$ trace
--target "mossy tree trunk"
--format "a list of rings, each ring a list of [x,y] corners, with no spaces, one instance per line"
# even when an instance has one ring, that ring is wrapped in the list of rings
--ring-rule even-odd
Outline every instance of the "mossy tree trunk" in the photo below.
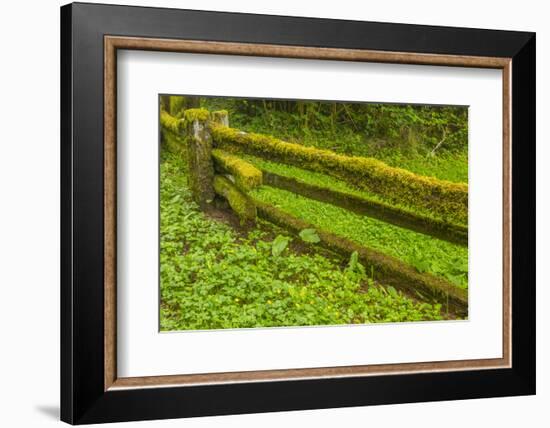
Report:
[[[212,202],[215,195],[213,185],[214,171],[212,157],[212,140],[208,128],[207,119],[196,117],[191,120],[188,120],[186,125],[189,175],[189,185],[196,203],[203,208]]]

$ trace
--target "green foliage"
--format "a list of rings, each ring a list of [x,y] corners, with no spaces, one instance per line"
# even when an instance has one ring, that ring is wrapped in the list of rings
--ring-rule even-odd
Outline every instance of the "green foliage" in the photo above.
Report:
[[[451,310],[461,316],[467,316],[467,299],[468,293],[466,289],[456,287],[444,278],[426,273],[419,273],[409,264],[395,257],[361,243],[356,242],[339,234],[320,229],[318,233],[321,239],[321,246],[342,256],[349,257],[354,252],[358,252],[358,257],[371,271],[376,270],[378,276],[377,279],[386,284],[393,284],[401,290],[423,296],[424,300],[445,303],[446,310]],[[268,203],[263,202],[252,196],[257,208],[259,217],[295,233],[307,228],[312,228],[313,224],[287,211],[276,207]]]
[[[339,207],[305,198],[290,192],[266,186],[262,186],[251,192],[252,196],[259,201],[273,205],[319,228],[347,238],[362,245],[382,252],[414,266],[421,272],[426,272],[449,279],[449,274],[454,278],[453,282],[463,288],[467,288],[468,249],[464,247],[405,229],[368,217],[358,215]],[[423,263],[424,269],[418,269],[418,263]]]
[[[186,166],[184,160],[168,152],[163,152],[161,166],[160,209],[160,261],[161,305],[160,322],[162,331],[177,330],[346,324],[431,320],[443,319],[440,306],[417,302],[397,292],[388,292],[361,273],[357,264],[353,269],[356,276],[347,268],[340,268],[340,260],[315,252],[304,254],[292,250],[292,241],[278,257],[273,257],[273,235],[283,234],[274,230],[272,225],[261,223],[249,232],[239,234],[227,224],[209,218],[193,201],[186,183]]]
[[[231,174],[231,181],[225,177],[217,178],[218,194],[223,194],[236,212],[251,205],[244,193],[252,189],[251,196],[275,205],[308,223],[295,231],[301,239],[292,241],[287,232],[259,219],[253,229],[235,229],[202,213],[192,201],[186,182],[186,164],[175,153],[185,156],[179,134],[186,121],[163,123],[161,108],[162,161],[161,168],[161,330],[168,330],[344,324],[442,319],[441,306],[420,303],[405,296],[387,283],[383,288],[375,280],[383,275],[372,264],[362,265],[365,256],[353,251],[347,262],[323,249],[312,241],[326,235],[325,230],[347,238],[405,262],[421,274],[429,273],[445,279],[463,290],[467,288],[467,249],[266,186],[259,187],[257,178],[248,183],[241,181],[238,164],[232,172],[217,159],[217,168]],[[247,131],[276,136],[298,146],[295,151],[284,151],[280,157],[270,155],[270,160],[247,157],[243,161],[247,166],[284,175],[395,206],[401,209],[458,224],[467,225],[467,184],[454,186],[466,191],[466,201],[458,199],[458,206],[440,206],[449,187],[427,191],[439,179],[460,183],[467,183],[467,109],[463,107],[441,107],[185,97],[168,97],[164,106],[176,119],[216,121],[216,114],[197,107],[228,110],[231,125]],[[375,174],[362,174],[352,162],[333,176],[326,175],[341,163],[325,163],[309,153],[317,148],[343,155],[377,158],[365,166]],[[422,176],[423,185],[411,187],[409,181],[416,182],[415,175],[399,169],[404,168]],[[295,166],[277,164],[276,160],[295,161]],[[236,137],[246,140],[247,133],[239,133]],[[308,162],[309,171],[299,168]],[[222,127],[211,126],[214,133]]]
[[[393,202],[429,210],[456,223],[467,224],[468,212],[468,185],[463,183],[454,183],[418,175],[404,169],[392,167],[374,158],[352,157],[338,154],[331,151],[286,142],[270,136],[242,132],[234,128],[215,126],[210,128],[214,141],[219,147],[241,151],[250,154],[326,174],[345,181],[356,187],[381,195]]]
[[[359,252],[355,251],[351,254],[350,259],[348,265],[348,269],[351,271],[355,271],[360,264],[359,265],[358,258],[358,253]]]
[[[446,263],[438,259],[428,259],[422,255],[417,251],[412,256],[409,263],[422,273],[427,272],[431,272],[444,277],[449,281],[455,285],[461,287],[467,276],[468,268],[468,260],[465,258],[455,258]]]
[[[236,156],[218,149],[214,149],[211,153],[217,168],[232,175],[235,179],[235,185],[245,192],[247,192],[262,184],[262,172],[252,164]]]
[[[277,100],[214,98],[202,98],[200,104],[209,109],[228,109],[233,126],[253,132],[276,135],[283,139],[354,155],[380,157],[378,153],[387,149],[407,155],[417,155],[424,158],[431,153],[436,157],[443,153],[458,153],[467,152],[468,134],[468,108],[461,106],[438,106],[406,105]]]
[[[288,243],[290,242],[290,238],[285,236],[279,235],[273,240],[272,245],[272,255],[275,257],[279,256],[287,247]]]
[[[232,126],[251,132],[274,135],[286,141],[327,149],[348,155],[374,157],[392,166],[404,168],[418,174],[455,182],[468,182],[468,108],[459,106],[424,106],[348,103],[290,101],[192,97],[174,97],[179,101],[171,101],[172,105],[184,104],[183,109],[201,106],[211,110],[215,120],[216,109],[228,112]],[[184,111],[171,113],[180,118]]]
[[[366,272],[365,268],[359,261],[358,251],[354,251],[351,255],[349,260],[348,265],[344,270],[345,274],[353,280],[360,281],[367,279]]]
[[[320,239],[315,229],[310,228],[302,230],[299,234],[300,238],[305,242],[310,243],[316,243],[320,242]]]
[[[389,149],[381,149],[376,152],[375,157],[385,162],[389,165],[406,169],[425,176],[434,177],[445,180],[458,183],[468,183],[468,153],[467,149],[455,152],[443,151],[434,156],[424,155],[415,152],[409,153],[403,153],[390,147]]]

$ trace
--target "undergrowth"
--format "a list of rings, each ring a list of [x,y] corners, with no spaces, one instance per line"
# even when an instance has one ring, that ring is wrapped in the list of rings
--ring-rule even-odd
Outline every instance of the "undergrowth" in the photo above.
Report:
[[[207,109],[216,110],[221,108],[229,110],[230,126],[249,132],[272,135],[289,142],[331,150],[343,154],[376,158],[392,166],[407,169],[418,174],[455,182],[468,183],[468,154],[467,115],[458,119],[452,108],[420,107],[416,109],[409,106],[399,105],[371,105],[369,110],[365,105],[360,112],[353,113],[353,109],[362,108],[358,105],[350,104],[344,107],[341,103],[342,112],[336,119],[322,109],[330,108],[330,102],[322,107],[311,102],[313,110],[304,118],[303,114],[290,113],[278,110],[272,106],[265,108],[250,100],[223,98],[201,98],[201,102]],[[446,130],[445,137],[433,135],[431,131],[442,129]],[[436,146],[442,141],[441,147]]]
[[[381,251],[397,258],[413,266],[420,272],[427,272],[444,277],[458,287],[467,288],[468,274],[468,248],[441,240],[368,217],[359,215],[335,206],[306,198],[291,192],[267,186],[262,186],[250,193],[256,198],[263,202],[271,204],[288,212],[301,219],[317,226],[321,229],[346,237],[358,243]]]
[[[160,291],[161,295],[160,326],[162,331],[177,330],[322,325],[431,320],[442,320],[440,306],[415,301],[397,291],[392,287],[382,288],[354,257],[345,263],[340,260],[315,251],[305,254],[293,249],[291,240],[312,239],[312,232],[303,233],[303,238],[292,237],[279,229],[277,237],[273,240],[273,229],[269,224],[260,223],[257,228],[247,231],[237,231],[227,224],[209,217],[194,203],[186,183],[185,164],[180,158],[164,152],[161,163],[160,200]]]

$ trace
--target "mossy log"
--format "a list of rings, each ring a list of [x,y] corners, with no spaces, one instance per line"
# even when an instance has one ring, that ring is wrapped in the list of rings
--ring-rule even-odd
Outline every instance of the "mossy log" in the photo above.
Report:
[[[215,175],[213,182],[215,193],[226,199],[232,209],[238,216],[242,222],[254,222],[257,214],[255,205],[251,199],[237,188],[228,178],[220,175]]]
[[[455,183],[415,174],[404,169],[392,167],[374,158],[348,156],[325,150],[282,141],[270,136],[243,132],[233,128],[212,124],[211,131],[216,147],[228,150],[235,150],[272,160],[327,174],[347,182],[359,188],[382,195],[390,201],[405,205],[427,209],[447,222],[468,225],[468,185],[464,183]]]
[[[236,186],[244,192],[247,192],[261,185],[262,183],[262,172],[252,164],[234,155],[219,149],[212,149],[212,155],[216,171],[230,174],[234,177]]]
[[[215,195],[213,186],[214,172],[212,157],[212,139],[207,124],[209,114],[207,110],[201,109],[189,109],[184,112],[185,121],[187,126],[186,131],[186,137],[189,173],[188,177],[189,181],[189,185],[195,202],[202,208],[213,201]]]
[[[370,248],[361,245],[338,235],[324,231],[269,204],[254,200],[259,217],[264,219],[288,230],[298,233],[302,230],[311,228],[316,229],[317,233],[321,240],[318,245],[347,257],[356,251],[362,263],[369,269],[373,268],[375,278],[383,284],[391,285],[414,296],[419,294],[427,299],[441,303],[448,311],[466,318],[468,311],[468,301],[467,290],[460,289],[442,278],[426,273],[420,273],[413,267],[397,259]]]
[[[283,176],[262,170],[264,179],[264,184],[293,192],[312,199],[338,206],[353,212],[371,217],[402,227],[454,243],[468,246],[468,227],[450,224],[442,221],[401,209],[379,201],[371,200],[355,195],[320,186],[309,184],[297,179]]]

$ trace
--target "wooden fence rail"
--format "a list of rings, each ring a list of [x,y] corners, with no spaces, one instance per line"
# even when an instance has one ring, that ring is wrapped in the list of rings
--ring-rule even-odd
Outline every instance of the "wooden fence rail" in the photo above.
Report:
[[[447,223],[439,219],[431,218],[413,213],[376,200],[367,199],[359,196],[303,182],[303,181],[262,170],[264,184],[299,194],[308,198],[331,204],[359,214],[378,219],[394,225],[408,229],[461,245],[468,245],[468,229],[464,226]]]

